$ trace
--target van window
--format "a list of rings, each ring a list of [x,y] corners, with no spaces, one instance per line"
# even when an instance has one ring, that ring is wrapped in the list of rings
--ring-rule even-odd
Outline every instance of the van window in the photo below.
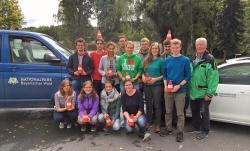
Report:
[[[9,41],[11,48],[12,61],[13,63],[30,64],[50,64],[44,60],[45,53],[46,54],[53,54],[49,49],[40,42],[36,40],[29,37],[11,37]]]
[[[223,84],[232,84],[245,85],[249,85],[250,83],[250,63],[244,63],[240,64],[232,65],[224,67],[219,70],[220,74],[220,83]]]

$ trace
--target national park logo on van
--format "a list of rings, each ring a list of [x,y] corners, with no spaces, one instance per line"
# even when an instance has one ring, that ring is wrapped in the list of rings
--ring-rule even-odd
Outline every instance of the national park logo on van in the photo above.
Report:
[[[16,77],[10,77],[8,81],[8,84],[13,85],[15,85],[19,83],[19,82]]]

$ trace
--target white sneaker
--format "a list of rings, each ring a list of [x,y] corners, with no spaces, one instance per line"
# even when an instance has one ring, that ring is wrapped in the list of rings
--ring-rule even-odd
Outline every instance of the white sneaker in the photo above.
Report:
[[[72,128],[72,124],[70,123],[67,124],[67,129],[68,129]]]
[[[59,128],[62,129],[64,128],[64,123],[62,122],[59,123]]]

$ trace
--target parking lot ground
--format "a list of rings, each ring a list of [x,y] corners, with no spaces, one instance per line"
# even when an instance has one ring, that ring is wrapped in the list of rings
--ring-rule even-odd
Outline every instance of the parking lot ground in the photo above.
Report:
[[[57,124],[52,119],[52,111],[46,109],[32,110],[28,110],[0,109],[0,151],[27,151],[25,150],[36,151],[40,150],[47,151],[120,151],[146,151],[150,150],[155,151],[181,151],[179,150],[188,151],[250,151],[250,127],[225,123],[215,122],[211,122],[211,132],[208,138],[200,141],[195,139],[195,134],[187,133],[184,134],[184,143],[179,143],[175,142],[175,134],[167,137],[161,137],[151,131],[151,141],[144,142],[138,138],[136,134],[126,135],[125,130],[122,130],[118,133],[99,132],[95,133],[81,133],[79,127],[72,127],[72,129],[59,129]],[[190,123],[188,119],[187,125]]]

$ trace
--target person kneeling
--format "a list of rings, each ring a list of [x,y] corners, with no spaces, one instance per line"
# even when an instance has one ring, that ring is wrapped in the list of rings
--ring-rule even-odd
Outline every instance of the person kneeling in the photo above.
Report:
[[[87,125],[90,124],[91,126],[91,132],[95,132],[96,130],[96,126],[98,114],[99,98],[96,92],[93,87],[93,85],[91,81],[87,81],[83,83],[83,86],[81,91],[78,97],[78,122],[81,126],[81,131],[84,131],[85,133]]]
[[[144,105],[142,96],[141,92],[135,89],[131,80],[125,80],[124,85],[125,91],[121,96],[122,107],[124,118],[125,116],[125,127],[127,131],[127,133],[132,133],[136,125],[138,126],[139,130],[139,137],[145,139],[145,131],[146,119],[144,113]]]
[[[108,130],[107,129],[112,127],[114,129],[112,130],[118,131],[120,128],[120,110],[121,106],[120,95],[118,91],[113,87],[113,85],[112,81],[109,81],[109,80],[105,82],[104,88],[101,93],[101,108],[102,112],[103,113],[99,114],[98,119],[100,123],[104,123],[104,131]]]
[[[71,128],[73,123],[76,121],[77,113],[76,108],[75,110],[76,94],[74,90],[73,91],[72,85],[68,79],[66,79],[61,82],[59,90],[55,93],[55,98],[54,96],[55,104],[53,116],[53,117],[55,121],[59,122],[59,128],[62,129],[64,128],[65,124],[67,124],[67,128]]]

